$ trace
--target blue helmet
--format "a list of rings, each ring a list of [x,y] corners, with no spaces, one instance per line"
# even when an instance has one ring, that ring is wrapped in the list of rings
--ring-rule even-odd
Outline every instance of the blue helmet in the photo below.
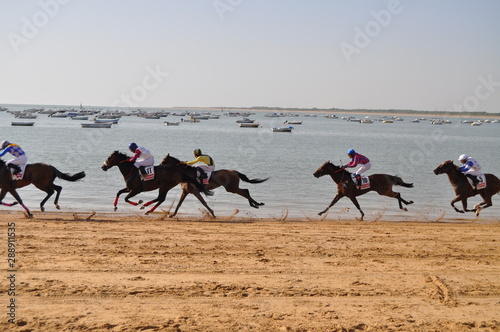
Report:
[[[134,150],[138,148],[137,144],[135,143],[130,143],[129,145],[129,149],[132,150]]]
[[[355,150],[353,149],[349,149],[347,153],[348,155],[352,155],[355,154]]]

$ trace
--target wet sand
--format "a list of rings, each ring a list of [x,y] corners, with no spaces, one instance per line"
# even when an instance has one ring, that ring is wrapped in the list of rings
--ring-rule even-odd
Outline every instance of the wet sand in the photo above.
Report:
[[[21,212],[0,211],[3,257],[0,302],[3,311],[0,326],[1,331],[466,331],[492,331],[500,329],[500,222],[485,222],[472,218],[434,222],[389,222],[381,220],[374,222],[323,220],[271,220],[241,218],[237,215],[213,220],[203,217],[170,219],[162,212],[149,216],[117,214],[67,213],[35,213],[35,219],[26,219]],[[16,248],[13,272],[7,271],[9,232]],[[15,299],[14,324],[8,322],[9,302]],[[15,280],[6,279],[14,273]]]

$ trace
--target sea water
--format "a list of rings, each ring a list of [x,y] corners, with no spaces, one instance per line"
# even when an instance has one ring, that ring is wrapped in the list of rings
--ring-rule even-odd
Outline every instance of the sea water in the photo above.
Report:
[[[227,193],[222,187],[214,190],[215,195],[205,199],[218,216],[228,216],[238,212],[239,216],[261,218],[284,218],[319,219],[317,213],[326,208],[336,194],[336,186],[329,176],[314,178],[313,172],[327,160],[337,165],[348,163],[347,150],[352,148],[371,159],[372,167],[366,174],[384,173],[401,176],[405,182],[414,184],[414,188],[393,187],[404,199],[414,201],[407,212],[399,210],[397,200],[371,192],[357,198],[366,215],[364,220],[417,220],[428,221],[441,219],[475,220],[474,214],[457,214],[449,204],[455,196],[446,174],[437,176],[432,172],[442,161],[451,160],[458,166],[458,155],[467,154],[477,159],[484,171],[500,176],[498,152],[500,145],[500,123],[486,123],[478,127],[463,124],[460,117],[449,118],[453,124],[433,125],[426,119],[417,124],[410,121],[419,116],[402,116],[403,121],[384,123],[379,121],[369,124],[326,118],[319,112],[316,117],[307,117],[301,112],[298,117],[267,117],[268,112],[256,112],[250,117],[260,123],[260,128],[240,128],[236,122],[240,117],[227,116],[222,111],[212,111],[219,119],[202,120],[197,123],[181,122],[179,126],[165,126],[164,121],[179,122],[181,117],[171,115],[160,119],[149,119],[127,115],[109,129],[81,128],[82,121],[39,114],[35,122],[33,127],[10,126],[12,121],[21,121],[8,112],[0,112],[1,138],[18,144],[27,152],[29,163],[42,162],[51,164],[63,172],[73,174],[85,170],[86,178],[73,183],[58,179],[55,182],[63,187],[59,203],[63,211],[82,211],[113,212],[113,201],[118,190],[124,188],[123,178],[115,166],[104,173],[100,166],[115,149],[128,154],[128,144],[134,142],[149,149],[154,154],[157,164],[167,153],[183,161],[193,160],[192,150],[199,148],[214,159],[217,169],[235,169],[251,178],[270,178],[262,184],[239,183],[241,188],[248,188],[253,199],[266,204],[258,209],[250,207],[247,200],[239,195]],[[342,220],[359,217],[359,213],[348,198],[343,198],[329,210],[327,219]],[[46,194],[31,185],[18,190],[26,205],[35,213]],[[203,206],[190,194],[179,211],[180,216],[202,216]],[[500,215],[500,196],[493,196],[493,206],[481,212],[481,220],[491,221],[498,220]],[[178,186],[168,192],[167,199],[156,211],[165,211],[177,204],[181,191]],[[300,120],[303,124],[294,126],[292,133],[271,132],[271,127],[286,127],[285,120]],[[138,212],[140,208],[125,204],[123,194],[118,205],[118,213]],[[150,200],[156,197],[157,191],[140,193],[134,200]],[[27,109],[21,105],[5,105],[11,111]],[[482,200],[477,196],[468,200],[470,208]],[[52,197],[45,205],[47,211],[55,210]],[[351,114],[359,119],[367,115]],[[12,196],[8,195],[4,201],[10,202]],[[37,108],[50,108],[41,104]],[[456,206],[462,208],[459,201]]]

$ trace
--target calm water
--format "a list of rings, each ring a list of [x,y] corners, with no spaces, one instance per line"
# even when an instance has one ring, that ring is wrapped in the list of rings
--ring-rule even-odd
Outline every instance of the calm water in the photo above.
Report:
[[[415,188],[394,187],[405,199],[416,201],[407,212],[399,211],[396,200],[372,192],[358,198],[368,220],[375,220],[382,216],[382,220],[434,220],[442,216],[459,220],[476,220],[473,214],[457,214],[448,204],[455,196],[446,175],[435,176],[432,171],[443,161],[456,158],[464,153],[476,158],[486,172],[500,176],[498,153],[500,142],[500,124],[496,123],[475,127],[459,123],[461,118],[451,118],[454,124],[437,126],[425,121],[416,124],[409,121],[415,117],[405,116],[391,124],[384,123],[362,124],[336,119],[326,119],[318,113],[318,117],[276,118],[265,117],[266,112],[258,112],[251,117],[261,123],[261,128],[239,128],[234,117],[222,116],[218,119],[205,120],[198,123],[182,123],[178,126],[164,126],[164,121],[180,121],[180,117],[170,115],[159,120],[154,120],[135,117],[124,117],[110,129],[81,129],[81,121],[64,118],[51,118],[41,113],[35,121],[34,127],[12,127],[10,121],[17,121],[11,113],[0,112],[1,138],[20,144],[28,154],[29,163],[44,162],[54,165],[63,172],[74,173],[84,170],[88,176],[77,183],[55,180],[64,188],[59,202],[63,211],[83,211],[112,212],[114,196],[124,185],[123,178],[116,167],[104,172],[100,167],[109,154],[116,150],[128,153],[128,144],[133,141],[148,148],[155,155],[157,163],[168,153],[182,160],[192,160],[192,150],[199,148],[214,158],[217,168],[236,169],[251,178],[271,177],[267,182],[255,185],[243,183],[241,187],[249,189],[253,198],[266,204],[259,209],[250,208],[245,198],[227,193],[221,188],[215,190],[215,196],[206,199],[218,216],[229,216],[238,208],[240,215],[247,217],[280,217],[286,214],[290,217],[319,218],[316,214],[329,204],[336,192],[336,187],[330,177],[314,178],[312,173],[328,159],[337,164],[348,162],[346,151],[351,147],[372,159],[372,168],[367,174],[386,173],[401,176],[405,182],[414,182]],[[328,219],[340,220],[358,217],[359,213],[349,199],[343,198],[329,212]],[[45,194],[34,187],[30,186],[18,190],[25,202],[35,213]],[[201,204],[190,194],[179,211],[180,215],[201,215]],[[494,206],[481,212],[481,219],[498,220],[500,215],[500,195],[493,198]],[[293,133],[272,133],[270,127],[283,126],[286,119],[303,121],[303,125],[295,125]],[[173,188],[167,196],[167,201],[156,210],[168,209],[179,198],[180,188]],[[137,212],[138,208],[130,206],[123,201],[123,195],[117,212]],[[144,201],[156,198],[156,191],[138,195]],[[470,206],[481,201],[478,196],[468,200]],[[48,211],[55,210],[50,200],[45,204]],[[12,111],[28,108],[5,105]],[[12,201],[9,194],[5,201]]]

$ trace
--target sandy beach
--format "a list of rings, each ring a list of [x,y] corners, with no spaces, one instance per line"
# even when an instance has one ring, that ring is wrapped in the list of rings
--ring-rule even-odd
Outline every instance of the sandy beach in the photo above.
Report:
[[[0,294],[3,311],[0,330],[7,331],[492,331],[500,329],[500,222],[486,223],[474,218],[433,222],[373,222],[322,220],[268,220],[241,218],[237,215],[213,220],[203,217],[169,219],[162,211],[151,216],[83,213],[35,213],[35,219],[26,219],[21,213],[4,210],[0,212],[2,235],[2,286]],[[8,243],[15,243],[15,252],[9,251],[16,261],[9,260]]]

